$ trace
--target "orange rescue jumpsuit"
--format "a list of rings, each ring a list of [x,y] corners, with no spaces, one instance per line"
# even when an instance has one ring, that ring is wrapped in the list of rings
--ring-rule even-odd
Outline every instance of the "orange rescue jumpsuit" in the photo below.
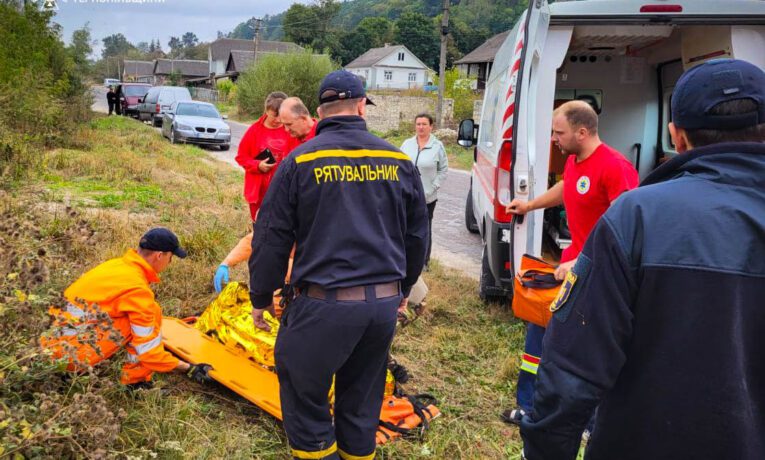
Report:
[[[53,352],[55,358],[68,357],[70,361],[68,369],[75,372],[78,368],[71,356],[67,356],[62,344],[67,343],[76,348],[78,362],[88,365],[94,365],[111,357],[123,346],[127,352],[127,361],[123,366],[121,380],[122,384],[131,384],[150,380],[153,372],[170,372],[178,366],[179,360],[164,349],[161,333],[162,311],[149,285],[160,281],[159,274],[132,248],[120,258],[112,259],[97,266],[83,275],[63,292],[68,303],[64,309],[51,308],[51,313],[57,317],[56,325],[62,329],[59,337],[41,337],[41,345]],[[112,327],[122,337],[116,342],[117,335],[98,327],[94,314],[82,302],[90,306],[97,305],[99,311],[108,314],[112,321]],[[90,345],[77,340],[88,334],[87,327],[96,337],[96,344],[100,349],[101,355]]]

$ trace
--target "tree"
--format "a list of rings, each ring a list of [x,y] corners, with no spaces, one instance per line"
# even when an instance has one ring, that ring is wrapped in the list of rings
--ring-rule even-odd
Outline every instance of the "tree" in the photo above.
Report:
[[[438,68],[439,52],[439,46],[440,46],[435,23],[430,19],[419,13],[404,13],[396,22],[396,29],[395,36],[397,42],[404,45],[418,57],[422,61],[431,68]]]
[[[91,65],[89,57],[93,50],[92,47],[93,42],[90,31],[89,23],[86,23],[84,27],[73,32],[71,44],[67,48],[68,51],[74,63],[78,73],[82,76],[90,75]]]
[[[168,45],[170,49],[170,55],[173,57],[178,57],[181,53],[183,46],[181,41],[178,37],[172,36],[169,41]]]
[[[386,43],[392,43],[395,38],[395,26],[393,22],[383,17],[368,17],[361,20],[355,30],[360,34],[360,38],[366,42],[364,44],[367,49],[381,47]]]
[[[316,89],[325,75],[336,68],[335,64],[325,55],[315,55],[307,50],[303,52],[281,54],[268,54],[260,58],[257,63],[242,73],[237,82],[236,94],[239,111],[247,114],[258,115],[262,114],[265,98],[271,91],[282,91],[301,98],[310,111],[314,111],[318,105],[318,97]]]
[[[143,54],[147,54],[151,52],[149,43],[148,43],[144,41],[136,44],[136,47],[137,51]]]
[[[181,41],[184,47],[187,48],[193,47],[197,45],[199,41],[198,37],[192,32],[187,32],[182,36]]]
[[[315,11],[312,7],[297,3],[293,3],[286,12],[284,17],[283,26],[286,38],[301,46],[307,46],[311,44],[318,34],[319,30],[317,26],[319,19]]]
[[[156,42],[152,39],[149,45],[148,52],[149,53],[154,53],[156,50],[155,43]]]
[[[102,52],[102,57],[105,58],[110,57],[123,56],[127,54],[128,50],[134,48],[132,44],[130,44],[124,35],[120,33],[108,36],[102,40],[104,46]]]

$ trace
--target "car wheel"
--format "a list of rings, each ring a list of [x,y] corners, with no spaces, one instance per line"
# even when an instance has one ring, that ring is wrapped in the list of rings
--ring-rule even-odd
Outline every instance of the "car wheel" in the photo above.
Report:
[[[176,136],[175,130],[171,125],[170,130],[170,140],[171,144],[177,144],[178,142]]]
[[[479,280],[479,298],[485,303],[504,303],[508,301],[509,293],[501,287],[496,285],[496,282],[489,265],[488,254],[486,243],[484,243],[482,253],[481,272]]]
[[[224,144],[220,146],[220,150],[223,151],[228,151],[230,149],[230,145],[228,144]]]
[[[472,184],[467,196],[465,207],[465,223],[467,230],[471,233],[479,233],[479,227],[475,217],[473,209],[472,194]]]

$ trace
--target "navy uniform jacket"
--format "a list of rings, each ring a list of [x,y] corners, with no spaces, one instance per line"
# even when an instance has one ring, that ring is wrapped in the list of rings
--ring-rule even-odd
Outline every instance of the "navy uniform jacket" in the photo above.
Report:
[[[420,177],[409,157],[391,145],[368,132],[364,120],[357,116],[336,116],[319,121],[316,137],[296,148],[281,163],[269,187],[255,225],[250,261],[250,295],[254,308],[263,308],[271,304],[273,291],[283,286],[291,247],[297,243],[290,283],[299,287],[314,284],[330,289],[401,281],[405,296],[419,276],[423,267],[428,238],[428,219]]]
[[[532,412],[522,420],[521,429],[527,459],[575,459],[581,434],[593,409],[600,403],[585,459],[765,459],[765,203],[765,143],[728,143],[697,148],[676,157],[653,172],[638,189],[624,194],[604,215],[589,238],[571,276],[565,280],[545,337]]]

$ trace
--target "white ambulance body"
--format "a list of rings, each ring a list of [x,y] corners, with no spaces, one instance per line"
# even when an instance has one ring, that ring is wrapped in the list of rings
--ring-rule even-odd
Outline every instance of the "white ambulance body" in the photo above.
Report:
[[[561,176],[563,162],[559,152],[551,152],[550,131],[554,107],[568,100],[585,99],[599,111],[599,133],[602,140],[624,154],[644,177],[664,158],[675,154],[666,126],[670,119],[669,103],[673,87],[684,70],[710,59],[728,57],[743,59],[765,68],[765,0],[593,0],[556,2],[548,6],[547,0],[530,0],[529,9],[520,18],[497,53],[485,90],[482,112],[476,136],[472,120],[464,120],[460,127],[460,143],[465,146],[475,145],[471,187],[466,206],[466,226],[482,234],[484,253],[480,290],[483,298],[511,295],[513,278],[523,254],[541,255],[543,236],[543,211],[534,211],[521,220],[505,213],[504,208],[514,198],[529,200],[542,194]],[[563,247],[567,242],[553,231],[551,240]]]

